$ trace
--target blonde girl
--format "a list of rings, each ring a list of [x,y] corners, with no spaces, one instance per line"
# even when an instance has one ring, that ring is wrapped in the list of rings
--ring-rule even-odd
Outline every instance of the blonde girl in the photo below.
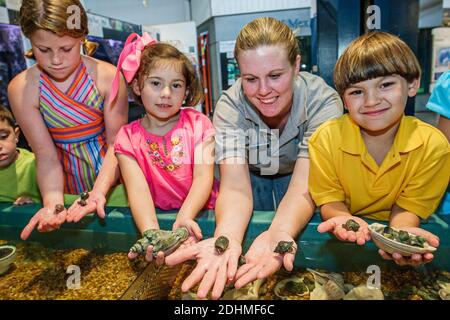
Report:
[[[20,10],[20,23],[24,35],[30,39],[32,48],[26,55],[36,60],[36,64],[16,76],[8,85],[8,94],[12,110],[27,140],[36,156],[37,166],[37,178],[43,201],[43,208],[38,211],[24,229],[21,238],[26,240],[35,227],[41,232],[47,232],[58,228],[65,221],[77,221],[90,212],[96,211],[100,217],[104,217],[105,197],[110,187],[114,185],[119,175],[118,167],[113,150],[113,142],[120,127],[127,122],[128,110],[125,85],[122,79],[119,86],[119,95],[110,103],[110,85],[117,69],[109,64],[89,57],[94,52],[96,45],[87,41],[88,25],[86,12],[78,0],[24,0]],[[83,192],[90,197],[84,202],[77,201],[67,210],[63,206],[63,193],[78,194]],[[78,14],[79,26],[72,26],[67,22],[74,18],[73,14]],[[82,47],[85,54],[80,53]]]

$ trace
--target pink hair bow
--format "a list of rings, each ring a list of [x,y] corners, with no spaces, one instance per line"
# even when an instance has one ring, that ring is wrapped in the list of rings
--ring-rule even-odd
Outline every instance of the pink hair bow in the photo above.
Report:
[[[133,79],[140,66],[141,54],[145,47],[152,44],[156,43],[156,40],[152,38],[149,34],[145,32],[141,37],[135,33],[130,34],[127,39],[123,49],[120,55],[117,65],[117,70],[113,81],[109,99],[110,103],[114,100],[117,95],[119,87],[120,72],[121,70],[127,82],[130,83]]]

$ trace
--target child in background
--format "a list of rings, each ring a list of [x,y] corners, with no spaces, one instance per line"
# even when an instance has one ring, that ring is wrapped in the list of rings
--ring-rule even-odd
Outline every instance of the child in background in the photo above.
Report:
[[[32,47],[26,57],[36,59],[36,64],[17,75],[8,85],[8,96],[14,116],[36,157],[37,179],[43,202],[43,208],[36,213],[21,233],[21,238],[26,240],[35,228],[42,233],[57,229],[64,221],[77,222],[87,214],[96,211],[99,217],[105,218],[104,207],[108,191],[118,180],[120,172],[113,148],[115,137],[121,126],[128,122],[128,106],[125,81],[121,80],[119,93],[114,100],[108,99],[110,95],[110,85],[117,70],[113,65],[90,57],[96,49],[96,44],[88,41],[88,17],[79,0],[23,0],[19,14],[19,20],[23,34],[30,39]],[[69,209],[54,211],[57,207],[62,208],[65,193],[80,194],[89,191],[89,198],[83,203],[76,200]],[[80,53],[82,47],[86,55]]]
[[[146,113],[144,117],[122,127],[117,136],[115,143],[115,150],[126,189],[133,217],[141,234],[150,229],[159,229],[155,208],[166,210],[179,209],[173,228],[187,227],[192,239],[202,239],[201,231],[194,219],[202,208],[209,209],[214,208],[218,190],[218,184],[214,177],[214,130],[211,122],[206,116],[192,108],[180,108],[184,106],[194,106],[199,103],[202,97],[202,91],[193,66],[186,56],[170,44],[157,43],[147,34],[140,36],[133,34],[128,38],[118,62],[118,72],[122,69],[126,79],[130,83],[137,101],[144,106]],[[152,246],[148,246],[145,256],[148,261],[152,260]],[[160,264],[164,259],[164,253],[159,251],[155,260]],[[134,259],[138,253],[130,253],[129,258]]]
[[[450,70],[441,75],[436,84],[429,100],[426,106],[429,110],[436,112],[439,116],[438,128],[443,132],[450,142]],[[446,215],[450,214],[450,189],[447,187],[447,191],[444,196],[439,207],[436,212],[437,214]]]
[[[0,202],[12,202],[17,206],[34,203],[41,203],[42,201],[36,177],[36,168],[35,157],[33,153],[25,149],[17,148],[20,131],[19,127],[16,126],[15,121],[11,113],[6,107],[0,106],[0,198]],[[123,185],[119,185],[111,190],[108,195],[107,206],[124,207],[128,206]],[[64,194],[64,205],[70,205],[79,197],[76,195]]]
[[[41,202],[40,195],[36,179],[36,170],[34,154],[25,149],[17,148],[20,131],[16,124],[10,111],[3,106],[0,106],[0,198],[0,202],[14,202],[15,205],[20,205],[29,204],[35,202]]]
[[[334,82],[348,112],[340,118],[326,122],[313,134],[309,142],[311,161],[309,181],[310,192],[317,206],[321,206],[322,222],[318,227],[318,232],[332,232],[339,240],[354,242],[360,245],[371,239],[367,223],[357,216],[388,221],[391,227],[399,228],[424,237],[434,247],[439,246],[439,239],[429,232],[420,228],[420,219],[425,219],[435,211],[448,184],[450,173],[450,148],[447,139],[438,129],[415,118],[403,115],[407,99],[416,95],[421,73],[419,63],[410,48],[398,37],[382,32],[374,32],[362,36],[352,42],[339,59],[334,69]],[[379,249],[380,255],[385,259],[392,259],[399,265],[418,265],[433,260],[433,254],[413,254],[409,259],[397,253],[390,255]],[[351,218],[361,225],[357,232],[347,230],[342,227]]]

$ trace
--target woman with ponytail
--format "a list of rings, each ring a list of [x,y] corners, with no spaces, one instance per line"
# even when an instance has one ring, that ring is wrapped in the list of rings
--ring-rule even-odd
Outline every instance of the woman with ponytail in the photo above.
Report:
[[[112,65],[90,57],[95,51],[97,44],[87,41],[88,27],[87,15],[79,0],[23,0],[19,17],[23,34],[30,39],[32,48],[25,56],[36,60],[36,64],[16,76],[8,85],[8,95],[13,113],[36,157],[37,163],[37,179],[43,202],[43,208],[36,213],[20,235],[26,240],[35,227],[41,232],[47,232],[58,228],[65,221],[76,222],[89,213],[96,211],[102,219],[105,215],[104,208],[107,193],[120,177],[117,161],[114,155],[113,143],[117,132],[128,121],[128,106],[126,88],[123,77],[120,81],[118,93],[114,100],[109,99],[111,84],[117,69]],[[82,201],[75,201],[69,209],[64,208],[64,194],[83,194]]]

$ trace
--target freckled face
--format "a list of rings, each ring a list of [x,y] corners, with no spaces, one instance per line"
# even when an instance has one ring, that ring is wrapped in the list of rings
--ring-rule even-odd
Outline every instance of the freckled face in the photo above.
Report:
[[[78,67],[81,57],[80,51],[83,38],[75,38],[68,36],[59,36],[49,31],[39,29],[32,34],[30,38],[34,55],[36,59],[37,64],[49,74],[54,79],[58,81],[62,81],[68,78],[75,70]]]

